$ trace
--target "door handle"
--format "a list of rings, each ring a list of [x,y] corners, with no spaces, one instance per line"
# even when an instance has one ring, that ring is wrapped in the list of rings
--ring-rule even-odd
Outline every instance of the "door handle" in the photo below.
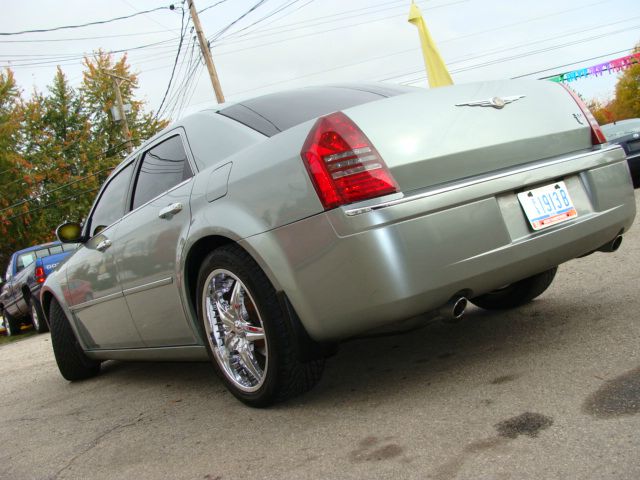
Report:
[[[109,239],[105,238],[105,239],[98,243],[98,244],[96,247],[97,250],[103,252],[107,250],[112,244],[112,243]]]
[[[179,213],[183,208],[183,205],[180,203],[174,203],[160,210],[158,216],[162,219],[168,219],[175,214]]]

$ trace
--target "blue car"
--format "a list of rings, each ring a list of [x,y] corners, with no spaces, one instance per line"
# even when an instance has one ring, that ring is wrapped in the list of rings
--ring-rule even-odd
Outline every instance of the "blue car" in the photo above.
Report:
[[[20,332],[20,324],[30,321],[38,333],[47,332],[48,328],[40,303],[40,290],[47,276],[77,248],[77,244],[63,244],[59,242],[52,242],[23,249],[16,252],[12,255],[3,280],[0,292],[0,312],[4,319],[4,325],[7,335],[14,335]]]

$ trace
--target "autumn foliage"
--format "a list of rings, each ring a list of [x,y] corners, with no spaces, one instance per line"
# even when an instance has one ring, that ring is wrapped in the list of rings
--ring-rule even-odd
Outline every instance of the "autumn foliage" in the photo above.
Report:
[[[616,85],[614,98],[607,101],[603,101],[593,100],[589,103],[589,107],[596,118],[601,125],[631,118],[640,118],[640,63],[632,66],[625,70],[620,76]],[[632,53],[640,52],[640,44],[637,45]]]
[[[167,121],[156,119],[152,113],[145,113],[143,103],[135,99],[136,75],[131,72],[125,56],[116,61],[108,54],[97,52],[93,57],[85,59],[83,81],[79,88],[72,88],[63,72],[59,67],[46,92],[33,91],[28,97],[20,90],[10,69],[0,72],[0,269],[5,265],[9,255],[16,250],[55,239],[54,231],[59,224],[67,220],[80,220],[86,216],[98,189],[109,173],[126,155],[125,141],[120,124],[114,121],[110,112],[115,97],[112,79],[106,72],[113,73],[128,80],[122,83],[121,90],[124,103],[131,105],[131,112],[127,116],[133,144],[137,145],[166,126]]]

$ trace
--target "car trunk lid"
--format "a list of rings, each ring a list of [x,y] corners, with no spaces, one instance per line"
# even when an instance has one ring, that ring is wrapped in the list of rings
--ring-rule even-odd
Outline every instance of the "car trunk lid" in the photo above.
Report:
[[[552,82],[536,81],[496,81],[439,88],[401,95],[343,110],[361,129],[377,149],[403,192],[407,192],[499,170],[592,147],[590,127],[577,103],[561,86]]]

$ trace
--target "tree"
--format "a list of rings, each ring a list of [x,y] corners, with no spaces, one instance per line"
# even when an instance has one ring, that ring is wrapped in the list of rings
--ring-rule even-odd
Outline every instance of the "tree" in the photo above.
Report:
[[[616,121],[624,119],[640,117],[640,62],[626,69],[621,75],[616,85],[615,94],[615,99],[613,109]],[[634,53],[640,52],[640,44],[634,49]]]
[[[600,124],[604,124],[631,118],[640,118],[640,63],[637,63],[622,72],[616,84],[614,99],[604,102],[593,100],[589,103],[590,109]],[[636,53],[640,52],[640,42],[634,49],[632,53]]]
[[[0,73],[0,218],[0,265],[4,265],[8,257],[28,232],[30,217],[22,214],[28,210],[28,205],[24,204],[14,205],[15,198],[20,198],[29,179],[27,174],[29,166],[16,147],[21,141],[21,126],[23,115],[20,92],[16,84],[12,70],[8,69]]]
[[[159,120],[151,113],[145,114],[143,110],[143,102],[135,100],[134,94],[138,87],[136,74],[131,73],[126,54],[117,61],[113,61],[113,56],[101,51],[97,51],[92,58],[85,58],[84,63],[86,69],[83,76],[83,83],[81,89],[82,99],[89,112],[94,135],[94,141],[103,151],[120,150],[125,140],[120,123],[112,121],[111,110],[115,105],[115,96],[113,78],[110,73],[127,80],[120,82],[120,89],[123,103],[131,106],[131,111],[127,115],[133,144],[138,145],[163,128],[169,123],[165,120]]]
[[[106,73],[113,73],[128,80],[121,83],[121,91],[124,102],[132,106],[128,118],[133,145],[138,145],[167,125],[167,120],[158,120],[152,112],[145,112],[143,102],[136,100],[137,80],[124,56],[117,61],[104,52],[97,52],[93,57],[84,59],[85,69],[81,86],[77,90],[70,86],[62,70],[58,68],[51,85],[43,92],[33,91],[28,100],[24,100],[11,71],[0,72],[0,193],[0,269],[14,250],[54,239],[54,228],[65,220],[80,220],[86,216],[98,189],[112,169],[126,156],[125,139],[120,124],[113,121],[110,111],[115,98],[112,78]]]

